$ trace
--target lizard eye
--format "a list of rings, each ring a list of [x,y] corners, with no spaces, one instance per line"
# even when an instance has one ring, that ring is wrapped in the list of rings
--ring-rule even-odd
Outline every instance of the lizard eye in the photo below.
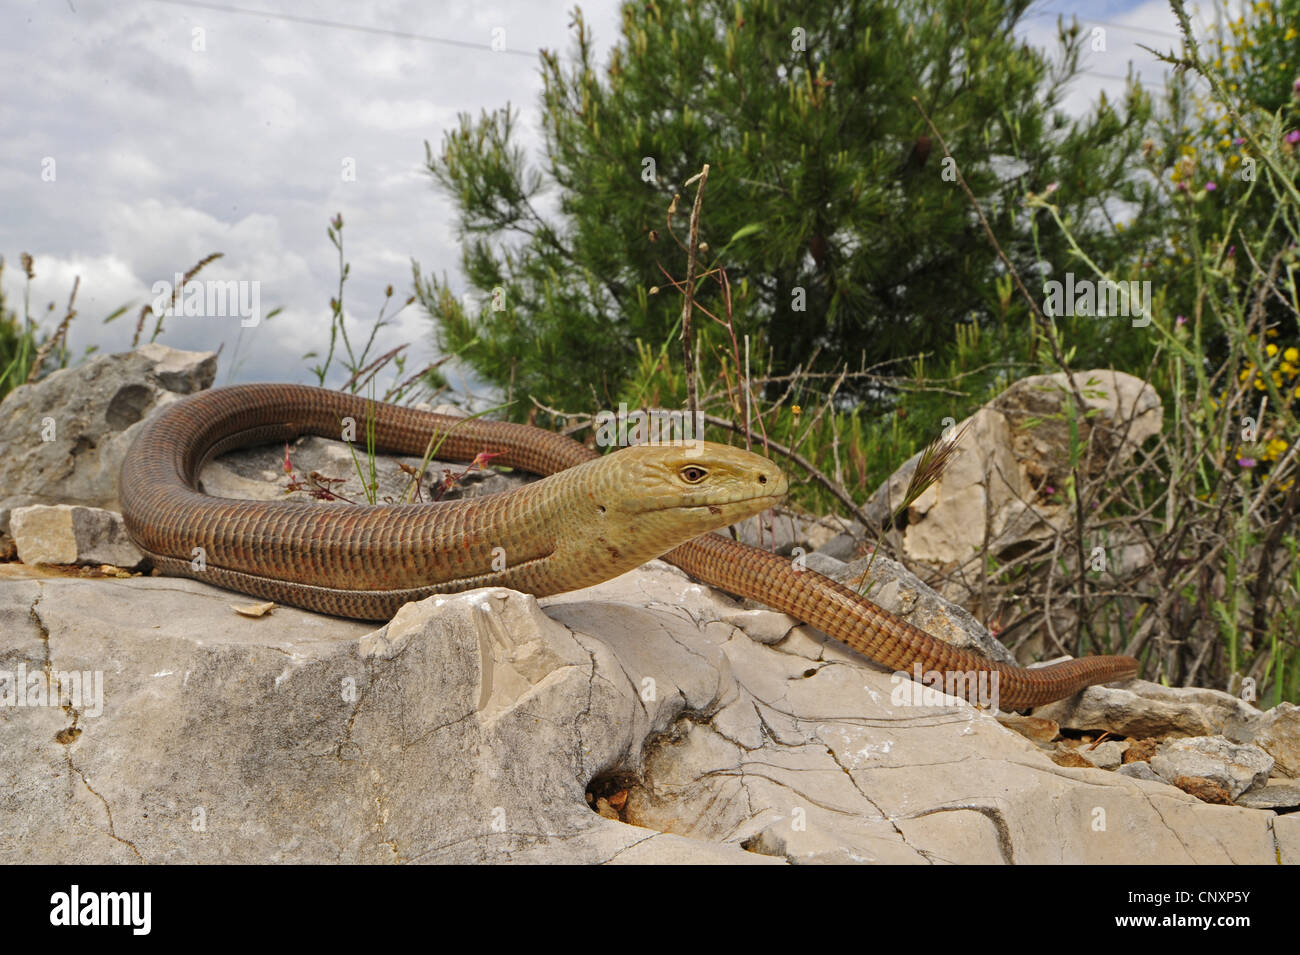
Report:
[[[707,475],[707,470],[701,467],[690,465],[682,468],[679,472],[680,477],[686,482],[690,484],[696,484],[702,481]]]

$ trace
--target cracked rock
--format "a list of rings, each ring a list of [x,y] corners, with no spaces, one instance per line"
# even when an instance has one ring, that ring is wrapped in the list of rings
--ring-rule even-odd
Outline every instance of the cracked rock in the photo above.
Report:
[[[540,600],[499,588],[409,603],[383,628],[284,608],[255,621],[229,611],[231,594],[188,579],[0,578],[0,670],[52,668],[103,673],[103,712],[78,718],[76,739],[68,738],[69,715],[54,706],[0,709],[0,862],[911,862],[1273,862],[1277,852],[1300,859],[1300,829],[1274,825],[1271,811],[1205,805],[1174,787],[1089,768],[1066,769],[984,712],[949,697],[927,706],[891,702],[893,679],[846,648],[801,626],[773,647],[761,645],[724,620],[742,608],[658,561],[597,587]],[[618,779],[619,801],[605,797],[606,818],[591,809],[586,794],[604,779]],[[1088,824],[1100,805],[1110,822],[1103,833]]]
[[[1222,736],[1170,740],[1161,745],[1149,762],[1151,769],[1162,778],[1176,785],[1180,777],[1192,777],[1208,780],[1227,791],[1233,800],[1243,793],[1264,785],[1273,766],[1274,759],[1257,746],[1236,744]]]

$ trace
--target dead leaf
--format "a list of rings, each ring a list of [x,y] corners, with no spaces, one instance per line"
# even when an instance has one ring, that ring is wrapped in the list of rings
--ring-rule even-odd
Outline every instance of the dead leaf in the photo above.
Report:
[[[235,612],[248,617],[261,617],[266,615],[276,608],[276,604],[272,602],[268,602],[260,604],[244,606],[230,605]]]

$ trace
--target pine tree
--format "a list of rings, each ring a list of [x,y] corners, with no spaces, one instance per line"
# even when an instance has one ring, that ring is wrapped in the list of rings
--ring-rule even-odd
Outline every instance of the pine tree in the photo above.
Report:
[[[545,157],[538,169],[519,150],[510,107],[461,122],[428,157],[428,170],[458,204],[465,276],[480,302],[467,310],[444,279],[417,277],[417,291],[434,320],[439,344],[501,389],[575,411],[611,406],[638,360],[638,341],[658,347],[676,331],[681,305],[664,272],[681,278],[685,256],[667,231],[666,212],[677,192],[686,211],[692,194],[681,185],[707,162],[711,166],[700,234],[735,286],[735,321],[781,374],[817,356],[818,366],[858,365],[947,346],[958,323],[999,321],[1018,349],[1031,335],[1026,310],[1000,316],[995,282],[1000,266],[913,98],[932,119],[1008,254],[1034,289],[1044,271],[1069,268],[1069,254],[1055,229],[1035,237],[1021,200],[1056,183],[1053,199],[1094,253],[1117,240],[1106,221],[1108,204],[1141,200],[1134,162],[1150,103],[1134,85],[1120,110],[1104,102],[1092,116],[1070,122],[1057,107],[1088,40],[1076,26],[1060,26],[1060,49],[1051,59],[1014,36],[1030,0],[752,0],[647,0],[623,5],[622,37],[602,70],[580,11],[574,16],[575,49],[571,62],[543,52]]]

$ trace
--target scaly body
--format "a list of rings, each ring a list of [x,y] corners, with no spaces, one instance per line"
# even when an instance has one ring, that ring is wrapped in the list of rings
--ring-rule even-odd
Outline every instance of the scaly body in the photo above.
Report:
[[[127,529],[160,570],[316,611],[361,619],[386,620],[406,601],[484,586],[506,586],[540,596],[590,586],[660,555],[712,586],[755,599],[807,622],[879,662],[907,673],[918,662],[924,671],[997,671],[1001,707],[1015,710],[1070,695],[1085,686],[1134,676],[1138,662],[1128,657],[1090,657],[1032,670],[1000,664],[933,638],[818,573],[797,568],[788,560],[707,532],[771,507],[787,491],[784,475],[764,458],[716,444],[629,448],[603,456],[559,435],[522,425],[451,418],[307,386],[269,384],[215,389],[180,400],[147,422],[123,463],[120,492]],[[514,491],[459,501],[386,507],[216,499],[196,491],[198,475],[206,459],[234,448],[313,434],[338,438],[348,417],[360,435],[372,426],[378,451],[423,455],[433,434],[445,431],[438,457],[464,461],[484,451],[500,455],[493,462],[549,477]]]

